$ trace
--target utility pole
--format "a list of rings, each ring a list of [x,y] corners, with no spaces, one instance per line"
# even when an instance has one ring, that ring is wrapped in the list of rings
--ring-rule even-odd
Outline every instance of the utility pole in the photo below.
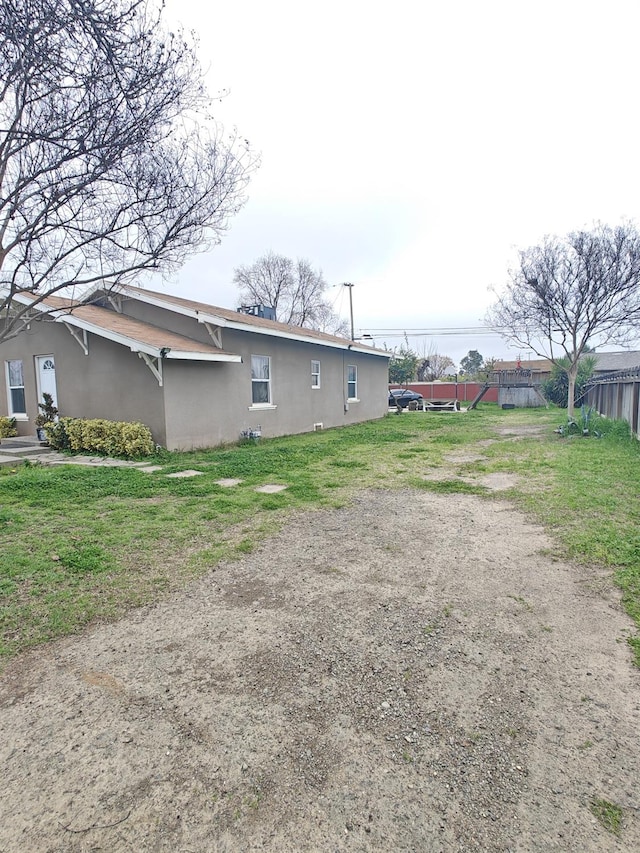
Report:
[[[353,283],[348,283],[346,282],[342,284],[349,289],[349,294],[350,316],[350,320],[351,340],[355,340],[354,329],[353,306],[352,291]]]

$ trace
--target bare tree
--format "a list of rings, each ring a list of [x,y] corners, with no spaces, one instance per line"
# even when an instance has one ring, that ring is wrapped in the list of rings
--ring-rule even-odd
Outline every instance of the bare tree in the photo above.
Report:
[[[418,381],[432,381],[439,380],[450,372],[450,368],[454,366],[454,361],[448,356],[440,355],[432,342],[427,349],[426,342],[423,342],[421,354],[418,361],[417,368],[417,377]]]
[[[81,296],[99,282],[114,288],[144,271],[176,267],[191,252],[217,242],[243,201],[246,184],[256,162],[245,141],[226,135],[209,115],[211,99],[205,90],[193,45],[181,31],[166,32],[162,24],[162,4],[153,0],[2,0],[0,7],[0,340],[16,334],[27,324],[31,310],[52,294]]]
[[[547,358],[568,374],[568,415],[572,418],[574,411],[574,393],[579,359],[591,343],[627,343],[636,331],[640,315],[640,235],[633,224],[627,223],[613,228],[599,223],[592,230],[572,232],[563,238],[548,237],[538,246],[531,247],[521,252],[519,268],[510,271],[510,283],[488,314],[489,323],[506,338]]]
[[[235,269],[234,282],[240,290],[239,305],[261,304],[274,308],[278,322],[307,327],[335,334],[347,335],[346,322],[335,313],[325,298],[327,286],[321,271],[315,271],[306,259],[295,260],[269,252],[250,266],[241,266]]]

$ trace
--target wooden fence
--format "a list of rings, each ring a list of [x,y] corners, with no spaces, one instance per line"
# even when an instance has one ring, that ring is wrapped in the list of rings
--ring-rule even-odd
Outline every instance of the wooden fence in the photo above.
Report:
[[[598,413],[608,418],[623,419],[629,423],[632,433],[640,439],[639,427],[640,423],[640,366],[634,368],[609,374],[592,379],[588,387],[585,402],[596,409]]]

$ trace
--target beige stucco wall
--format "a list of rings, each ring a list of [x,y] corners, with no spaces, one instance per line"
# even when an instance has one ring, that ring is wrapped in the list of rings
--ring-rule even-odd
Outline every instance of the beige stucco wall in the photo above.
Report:
[[[330,350],[315,345],[228,331],[224,347],[243,356],[242,364],[196,363],[166,359],[164,369],[166,402],[167,446],[171,448],[203,447],[238,440],[242,431],[259,427],[264,437],[311,431],[318,422],[326,428],[382,417],[387,413],[387,360],[378,357]],[[260,407],[251,405],[251,354],[267,356],[271,359],[271,407]],[[345,410],[347,364],[355,364],[358,369],[358,401],[349,401]],[[321,386],[318,390],[311,387],[311,359],[321,361]]]
[[[336,349],[222,327],[221,332],[223,350],[241,355],[243,364],[202,364],[198,367],[168,359],[165,363],[165,379],[167,422],[167,446],[188,448],[236,441],[242,431],[260,426],[264,437],[291,434],[312,430],[317,422],[328,428],[381,417],[388,412],[388,360],[383,357]],[[131,299],[123,300],[123,313],[207,343],[211,340],[205,327],[194,319]],[[251,407],[251,354],[271,357],[273,408]],[[347,367],[354,363],[358,369],[358,401],[346,401]],[[311,359],[321,361],[321,388],[311,389]]]
[[[317,423],[329,428],[385,416],[387,409],[387,358],[223,328],[223,349],[242,356],[242,363],[186,361],[168,358],[163,362],[163,388],[142,360],[127,348],[89,333],[87,357],[63,324],[34,322],[30,331],[0,345],[3,372],[0,376],[0,414],[7,414],[8,406],[4,362],[9,359],[21,359],[24,364],[28,420],[18,424],[20,434],[34,434],[37,409],[35,354],[51,354],[55,357],[58,403],[61,415],[141,421],[150,427],[156,442],[170,449],[189,449],[237,441],[242,431],[260,426],[264,437],[311,431]],[[130,301],[124,304],[130,315],[209,343],[207,330],[193,319]],[[271,357],[271,407],[251,406],[251,354]],[[351,363],[358,368],[358,400],[346,401],[347,368]],[[321,361],[321,386],[317,390],[311,387],[311,360]]]
[[[61,416],[96,418],[144,422],[151,430],[157,443],[165,445],[164,395],[156,380],[141,359],[127,348],[90,334],[88,338],[89,354],[85,356],[81,347],[62,324],[49,322],[33,322],[29,330],[0,345],[2,368],[0,375],[0,414],[8,414],[8,402],[5,364],[7,360],[19,359],[23,361],[25,392],[28,419],[17,423],[19,435],[34,435],[38,399],[35,359],[36,355],[53,355],[56,369],[57,403]]]

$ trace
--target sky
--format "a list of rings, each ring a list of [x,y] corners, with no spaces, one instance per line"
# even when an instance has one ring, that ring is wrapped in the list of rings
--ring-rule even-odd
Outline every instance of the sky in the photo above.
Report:
[[[640,11],[638,0],[482,0],[396,0],[392,3],[356,0],[248,0],[220,3],[197,0],[167,0],[167,18],[195,32],[209,91],[229,93],[215,104],[215,117],[230,131],[236,128],[260,156],[262,164],[249,185],[248,200],[219,245],[194,257],[162,284],[166,291],[228,308],[238,304],[233,272],[269,251],[307,260],[324,274],[332,307],[348,319],[349,301],[344,282],[352,282],[355,335],[372,334],[376,345],[399,346],[406,332],[410,347],[421,354],[435,351],[459,361],[471,348],[488,357],[532,357],[485,330],[445,335],[434,330],[480,329],[495,292],[506,284],[518,250],[537,243],[547,234],[562,234],[600,221],[614,225],[625,219],[640,220],[640,179],[637,45]]]

